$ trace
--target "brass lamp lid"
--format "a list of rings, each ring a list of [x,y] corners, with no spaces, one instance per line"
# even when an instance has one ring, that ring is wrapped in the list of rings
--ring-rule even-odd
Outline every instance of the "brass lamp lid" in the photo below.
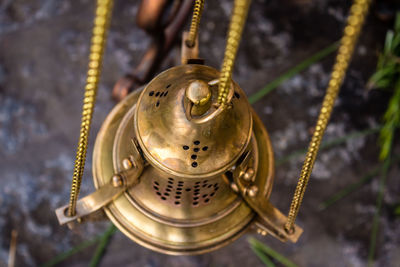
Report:
[[[223,173],[237,161],[250,142],[252,127],[252,121],[251,110],[245,95],[239,86],[233,82],[230,89],[228,106],[223,109],[217,106],[218,86],[218,79],[220,74],[216,69],[202,65],[186,64],[169,69],[160,74],[145,87],[138,101],[135,118],[135,133],[140,146],[150,164],[177,177],[210,177]]]

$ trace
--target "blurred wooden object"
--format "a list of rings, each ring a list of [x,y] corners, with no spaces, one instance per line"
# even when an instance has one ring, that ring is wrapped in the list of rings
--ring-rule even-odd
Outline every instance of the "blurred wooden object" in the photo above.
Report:
[[[11,233],[11,237],[9,253],[8,263],[8,267],[14,267],[15,265],[15,259],[16,255],[17,243],[18,232],[14,229]]]
[[[152,42],[140,61],[132,71],[119,79],[113,87],[112,96],[114,100],[119,101],[123,99],[128,94],[135,89],[148,82],[152,78],[177,39],[178,39],[188,17],[191,12],[193,4],[193,0],[175,0],[171,1],[165,0],[143,0],[139,7],[136,21],[137,25],[148,33],[152,39]]]

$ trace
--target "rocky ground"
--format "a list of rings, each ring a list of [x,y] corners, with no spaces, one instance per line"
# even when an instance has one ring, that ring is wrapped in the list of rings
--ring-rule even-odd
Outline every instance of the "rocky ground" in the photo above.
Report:
[[[17,266],[36,266],[48,261],[60,253],[104,231],[109,223],[89,223],[74,232],[58,225],[53,209],[67,202],[80,121],[82,95],[93,15],[94,1],[82,0],[57,1],[53,0],[1,0],[0,5],[0,251],[0,266],[6,265],[12,229],[18,230]],[[298,219],[305,232],[297,244],[282,244],[269,236],[257,237],[301,266],[365,266],[378,187],[378,178],[324,211],[319,210],[320,203],[347,185],[356,182],[368,172],[378,166],[377,135],[371,135],[350,140],[343,144],[320,153]],[[248,94],[252,94],[286,70],[320,49],[339,39],[351,1],[305,0],[268,1],[254,0],[237,61],[234,78]],[[258,102],[254,106],[270,133],[276,158],[280,159],[307,145],[328,80],[334,57],[330,56],[298,75]],[[389,95],[383,92],[365,90],[365,84],[376,66],[377,53],[382,47],[386,31],[392,23],[377,18],[378,6],[374,4],[356,51],[326,135],[326,141],[378,125]],[[116,1],[105,60],[104,71],[99,91],[82,191],[82,195],[92,192],[91,169],[91,150],[97,132],[102,122],[115,103],[110,98],[111,89],[116,80],[136,64],[149,43],[145,33],[135,26],[134,21],[138,1]],[[263,266],[247,244],[248,235],[220,250],[205,255],[179,257],[162,255],[140,247],[118,232],[114,236],[100,266]],[[393,207],[400,202],[400,165],[392,166],[387,183],[377,245],[376,266],[400,266],[400,219],[393,216]],[[219,68],[222,61],[225,37],[232,1],[207,1],[200,31],[201,53],[207,64]],[[303,157],[296,157],[278,168],[271,201],[287,212]],[[93,246],[63,262],[60,266],[87,266],[94,251]],[[179,64],[179,47],[175,46],[163,68]]]

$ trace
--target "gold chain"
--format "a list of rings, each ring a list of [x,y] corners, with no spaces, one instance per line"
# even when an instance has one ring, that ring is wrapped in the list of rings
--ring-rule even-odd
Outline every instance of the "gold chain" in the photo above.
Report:
[[[194,47],[196,39],[198,32],[199,26],[204,4],[204,0],[196,0],[194,6],[193,14],[190,28],[186,44],[189,47]]]
[[[77,151],[73,175],[68,212],[68,216],[74,216],[76,213],[76,204],[80,188],[86,157],[88,139],[92,118],[93,111],[97,92],[99,79],[100,78],[103,55],[105,48],[107,33],[112,11],[113,0],[97,0],[96,13],[91,43],[88,68],[82,112],[82,117],[80,134]]]
[[[242,33],[247,16],[251,0],[235,0],[230,24],[229,28],[227,41],[223,63],[219,81],[219,89],[218,102],[222,107],[226,104],[228,92],[228,84],[230,84],[233,68],[234,63]]]
[[[287,221],[285,225],[285,230],[290,233],[294,230],[293,226],[299,210],[310,175],[312,171],[320,144],[331,114],[335,101],[337,97],[347,69],[357,41],[370,4],[370,0],[355,0],[351,8],[351,12],[347,22],[336,59],[331,76],[325,97],[324,98],[315,129],[306,156],[290,208]]]

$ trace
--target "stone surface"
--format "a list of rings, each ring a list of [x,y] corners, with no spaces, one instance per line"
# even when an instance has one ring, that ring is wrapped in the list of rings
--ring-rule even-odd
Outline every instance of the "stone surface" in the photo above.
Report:
[[[11,230],[18,230],[17,266],[38,266],[85,240],[93,238],[107,227],[108,223],[88,223],[73,232],[58,225],[54,212],[55,208],[67,202],[79,129],[82,96],[95,0],[69,0],[11,1],[0,1],[0,248],[0,267],[7,262]],[[347,185],[358,181],[369,171],[378,166],[377,156],[379,151],[376,135],[348,140],[345,144],[320,152],[297,222],[306,230],[297,244],[283,244],[268,236],[257,237],[301,266],[365,266],[378,186],[377,178],[326,210],[319,211],[320,203]],[[234,77],[249,96],[286,70],[311,54],[339,39],[351,1],[318,1],[304,0],[270,1],[254,0],[239,52]],[[277,160],[281,159],[293,152],[306,147],[313,127],[329,76],[334,57],[330,56],[290,80],[254,105],[270,133]],[[392,24],[378,20],[373,7],[351,65],[325,138],[331,140],[349,133],[378,125],[388,97],[385,93],[365,90],[366,81],[375,68],[377,51],[382,48],[385,32]],[[134,19],[137,9],[137,1],[116,1],[105,60],[104,71],[98,95],[81,195],[87,194],[93,190],[91,179],[91,148],[100,125],[114,104],[110,98],[111,89],[116,80],[138,62],[149,41],[144,32],[135,26]],[[114,236],[100,266],[263,266],[247,244],[247,235],[225,248],[205,255],[189,257],[177,257],[162,255],[140,247],[118,232]],[[393,216],[393,207],[400,202],[399,164],[391,169],[383,206],[377,245],[377,266],[398,266],[400,238],[399,218]],[[209,65],[219,68],[222,61],[225,38],[232,1],[207,1],[200,31],[201,55]],[[301,155],[278,167],[271,201],[287,212],[302,161]],[[91,247],[63,262],[60,266],[87,266],[94,251]],[[176,46],[164,64],[165,68],[179,63],[179,47]]]

